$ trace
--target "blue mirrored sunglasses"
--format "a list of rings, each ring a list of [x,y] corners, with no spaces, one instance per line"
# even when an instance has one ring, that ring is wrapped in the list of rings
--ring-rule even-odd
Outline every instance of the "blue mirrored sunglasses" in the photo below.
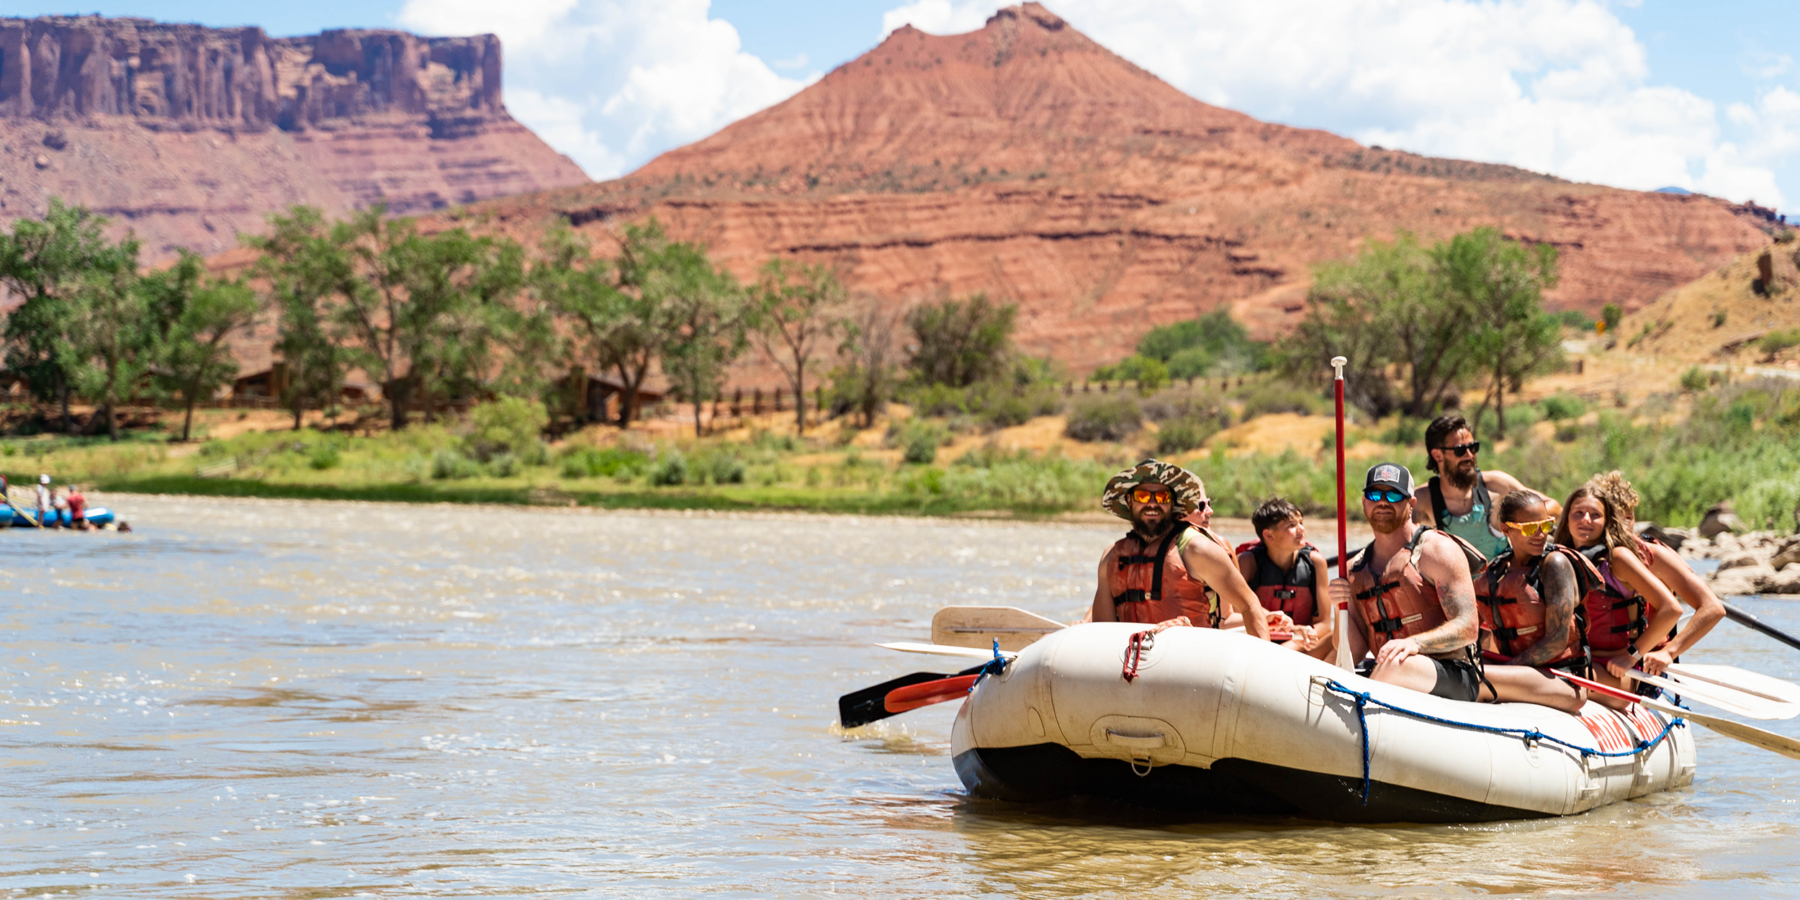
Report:
[[[1371,502],[1378,502],[1399,503],[1408,498],[1406,494],[1397,491],[1372,488],[1365,491],[1365,498]]]

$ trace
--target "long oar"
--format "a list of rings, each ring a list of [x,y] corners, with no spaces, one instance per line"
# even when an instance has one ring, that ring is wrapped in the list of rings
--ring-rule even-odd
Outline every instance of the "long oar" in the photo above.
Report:
[[[1647,698],[1555,669],[1546,669],[1552,674],[1580,685],[1591,691],[1638,703],[1669,715],[1682,717],[1737,740],[1796,759],[1800,759],[1800,740],[1764,730],[1730,720],[1697,713],[1657,700]]]
[[[1628,673],[1632,679],[1676,693],[1689,700],[1706,704],[1744,717],[1763,720],[1790,719],[1800,715],[1800,705],[1776,699],[1772,700],[1724,686],[1696,680],[1677,680],[1648,674],[1635,670]]]
[[[1672,663],[1666,669],[1684,681],[1701,681],[1733,689],[1771,701],[1800,704],[1800,686],[1791,682],[1730,666],[1712,664]]]
[[[1018,651],[1046,635],[1064,629],[1064,624],[1017,607],[953,606],[940,609],[932,619],[932,643],[936,645],[982,648],[990,652],[996,640],[1003,651]]]
[[[840,722],[844,728],[853,728],[913,709],[953,699],[959,694],[967,694],[982,666],[978,666],[953,676],[939,673],[914,673],[842,696],[839,701]]]
[[[6,498],[7,504],[16,512],[21,516],[25,518],[41,531],[44,527],[40,521],[41,517],[35,517],[25,512],[24,508],[14,503],[10,495],[10,487]]]
[[[1344,367],[1348,359],[1338,355],[1331,360],[1334,371],[1337,526],[1338,553],[1336,558],[1340,579],[1349,579],[1349,556],[1347,548],[1347,509],[1345,463]],[[1349,613],[1347,605],[1340,604],[1333,611],[1333,632],[1336,643],[1335,665],[1346,670],[1354,670],[1356,661],[1352,658],[1348,639]]]
[[[1763,622],[1756,616],[1729,603],[1722,603],[1728,617],[1739,624],[1757,631],[1797,649],[1800,649],[1800,638],[1796,638],[1778,629]]]
[[[915,642],[889,642],[876,644],[881,647],[902,652],[949,656],[962,658],[991,660],[994,655],[993,651],[966,647],[948,646]],[[1002,658],[1012,658],[1017,656],[1016,652],[1001,651]]]

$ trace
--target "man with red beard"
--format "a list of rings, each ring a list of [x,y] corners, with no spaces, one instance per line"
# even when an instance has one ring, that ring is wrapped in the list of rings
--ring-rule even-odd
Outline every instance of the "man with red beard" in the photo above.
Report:
[[[1348,603],[1351,625],[1344,636],[1354,660],[1362,661],[1367,651],[1375,654],[1372,679],[1456,700],[1475,701],[1481,693],[1481,675],[1474,649],[1478,638],[1478,620],[1469,558],[1456,540],[1413,521],[1414,485],[1411,473],[1402,465],[1386,462],[1368,469],[1361,507],[1375,534],[1373,542],[1354,556],[1350,580],[1334,577],[1329,586],[1333,608]]]
[[[1130,521],[1133,529],[1111,547],[1099,565],[1097,589],[1091,609],[1092,620],[1217,627],[1232,613],[1240,615],[1249,635],[1269,639],[1268,615],[1239,572],[1229,545],[1206,529],[1185,521],[1206,494],[1200,480],[1180,466],[1149,459],[1110,479],[1101,500],[1106,510]]]
[[[1429,470],[1435,473],[1428,483],[1415,491],[1414,521],[1446,531],[1467,541],[1489,560],[1509,547],[1499,516],[1498,505],[1493,498],[1503,497],[1516,490],[1529,490],[1517,479],[1502,471],[1480,469],[1476,461],[1482,444],[1475,440],[1466,420],[1461,415],[1444,415],[1430,423],[1425,433]],[[1531,491],[1547,500],[1552,517],[1560,515],[1560,505],[1540,492]]]

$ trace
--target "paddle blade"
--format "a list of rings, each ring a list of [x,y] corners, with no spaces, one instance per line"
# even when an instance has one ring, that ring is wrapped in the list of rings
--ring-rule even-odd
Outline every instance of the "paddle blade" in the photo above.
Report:
[[[995,639],[1003,651],[1019,651],[1045,635],[1065,628],[1064,624],[1016,607],[953,606],[940,609],[932,618],[932,644],[991,650]]]
[[[1703,681],[1652,676],[1634,671],[1630,676],[1635,680],[1647,683],[1678,695],[1690,701],[1706,704],[1737,715],[1755,719],[1788,719],[1800,715],[1800,705],[1779,701],[1773,701],[1741,691]]]
[[[1660,701],[1644,700],[1644,705],[1672,716],[1681,716],[1726,736],[1800,761],[1800,740],[1795,739],[1731,720],[1691,712]]]
[[[853,728],[888,717],[904,710],[890,710],[885,705],[890,692],[916,685],[938,682],[953,677],[939,673],[917,672],[841,696],[839,700],[840,722],[844,728]]]
[[[1800,704],[1800,686],[1790,682],[1731,666],[1710,664],[1677,663],[1669,665],[1667,671],[1685,681],[1701,681],[1754,695],[1770,701]]]
[[[982,659],[991,660],[993,656],[992,650],[903,641],[899,642],[877,643],[879,647],[904,652],[948,656],[972,659]],[[1002,651],[1002,657],[1009,658],[1016,657],[1016,653]]]
[[[925,706],[961,698],[966,696],[980,675],[970,674],[946,678],[899,688],[889,692],[884,702],[884,707],[889,714],[896,714]]]

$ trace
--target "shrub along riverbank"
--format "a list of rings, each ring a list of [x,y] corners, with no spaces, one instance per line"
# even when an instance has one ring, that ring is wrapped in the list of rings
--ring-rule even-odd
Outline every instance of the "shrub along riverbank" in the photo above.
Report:
[[[53,437],[0,441],[0,470],[21,486],[42,472],[107,491],[416,502],[528,503],[619,508],[774,510],[931,515],[991,513],[1028,517],[1097,509],[1098,491],[1110,473],[1166,443],[1167,424],[1241,422],[1268,411],[1247,405],[1209,406],[1201,417],[1175,408],[1162,428],[1099,444],[1064,443],[1038,451],[1007,451],[979,443],[950,457],[951,423],[924,419],[894,423],[881,447],[865,447],[878,433],[849,430],[806,438],[757,430],[746,440],[674,438],[659,441],[605,427],[575,435],[554,449],[541,443],[529,405],[477,410],[469,422],[358,436],[308,430],[249,433],[192,447],[144,437],[119,443]],[[1800,382],[1765,381],[1721,386],[1690,398],[1658,394],[1634,409],[1592,409],[1574,397],[1556,396],[1516,409],[1512,441],[1483,449],[1484,465],[1509,471],[1560,498],[1594,472],[1622,468],[1645,496],[1639,518],[1677,525],[1695,525],[1713,503],[1727,499],[1754,528],[1790,528],[1800,499]],[[1203,477],[1220,515],[1245,516],[1268,496],[1286,496],[1314,515],[1328,515],[1335,504],[1329,436],[1316,448],[1278,453],[1237,452],[1218,434],[1204,448],[1160,454],[1183,462]],[[1403,460],[1423,479],[1422,421],[1393,417],[1349,430],[1352,474],[1376,458]]]

